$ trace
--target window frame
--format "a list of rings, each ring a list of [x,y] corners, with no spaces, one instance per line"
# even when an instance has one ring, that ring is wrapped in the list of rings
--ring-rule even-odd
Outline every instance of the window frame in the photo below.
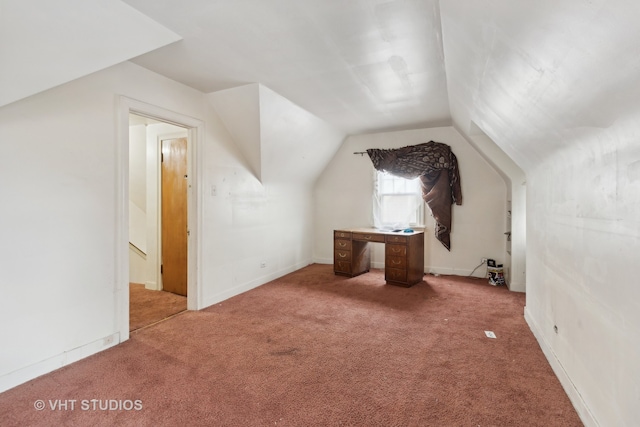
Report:
[[[394,223],[381,223],[383,207],[382,205],[383,197],[404,196],[410,195],[416,197],[416,221],[407,225],[412,228],[425,228],[425,203],[422,197],[422,193],[419,178],[412,180],[396,176],[388,172],[380,171],[373,168],[373,196],[374,200],[372,208],[372,212],[375,223],[377,217],[381,224],[374,224],[379,228],[393,228]],[[383,178],[389,178],[400,181],[417,181],[415,190],[410,192],[404,191],[381,192],[381,182]]]

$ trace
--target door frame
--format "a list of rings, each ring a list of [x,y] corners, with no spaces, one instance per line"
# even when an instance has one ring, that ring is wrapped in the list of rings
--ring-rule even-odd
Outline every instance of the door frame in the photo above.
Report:
[[[129,114],[135,114],[182,127],[187,129],[187,167],[190,178],[187,200],[189,236],[187,270],[188,277],[187,290],[187,310],[198,310],[202,308],[202,283],[200,261],[202,252],[200,234],[202,227],[202,163],[202,150],[205,132],[203,121],[150,104],[120,95],[117,110],[116,179],[116,215],[115,270],[115,300],[116,316],[121,343],[129,338],[129,214],[128,210],[129,190]]]

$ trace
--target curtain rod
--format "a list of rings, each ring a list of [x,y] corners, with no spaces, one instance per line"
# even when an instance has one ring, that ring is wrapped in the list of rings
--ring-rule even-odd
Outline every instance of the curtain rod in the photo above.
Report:
[[[362,157],[365,153],[366,154],[368,153],[365,151],[363,152],[355,152],[352,154],[360,154]]]

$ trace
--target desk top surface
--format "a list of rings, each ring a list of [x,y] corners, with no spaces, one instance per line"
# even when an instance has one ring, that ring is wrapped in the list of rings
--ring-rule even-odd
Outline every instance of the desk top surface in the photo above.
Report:
[[[412,232],[404,232],[404,230],[399,231],[395,232],[391,230],[382,230],[374,228],[350,228],[346,229],[337,229],[334,231],[345,232],[349,232],[362,233],[382,235],[404,235],[409,236],[417,234],[421,234],[425,232],[422,230],[415,230]]]

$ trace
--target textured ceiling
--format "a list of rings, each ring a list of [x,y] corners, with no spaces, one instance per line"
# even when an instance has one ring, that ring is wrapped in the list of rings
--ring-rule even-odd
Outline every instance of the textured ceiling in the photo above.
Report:
[[[181,36],[183,40],[133,59],[137,64],[207,93],[250,83],[261,83],[344,132],[353,134],[363,132],[450,124],[450,119],[438,5],[438,0],[404,0],[392,1],[358,0],[341,1],[335,0],[191,0],[177,3],[173,0],[125,0],[130,5]]]

